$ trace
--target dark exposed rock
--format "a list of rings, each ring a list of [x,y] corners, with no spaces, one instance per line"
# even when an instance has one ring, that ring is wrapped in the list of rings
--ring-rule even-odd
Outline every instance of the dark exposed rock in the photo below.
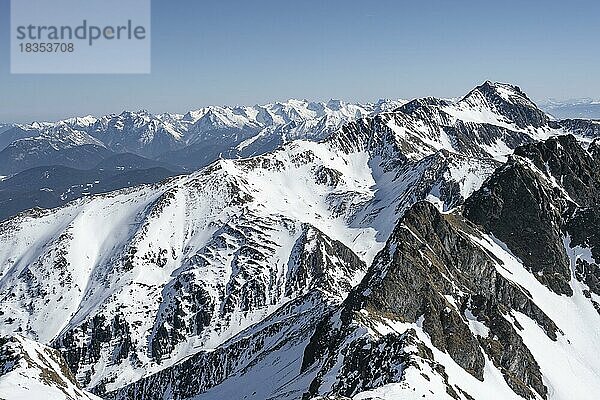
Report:
[[[58,339],[53,343],[53,347],[60,350],[69,367],[82,383],[87,384],[92,373],[88,370],[83,375],[79,373],[80,367],[84,365],[93,365],[100,359],[102,346],[111,345],[113,349],[111,362],[118,363],[130,357],[135,357],[135,353],[131,350],[134,344],[129,331],[129,325],[120,314],[116,314],[112,320],[108,321],[103,314],[96,314],[89,322],[85,322],[81,325],[67,331]],[[87,340],[80,340],[83,338]]]
[[[597,163],[600,164],[600,139],[595,139],[590,145],[588,149],[588,150]],[[598,125],[600,126],[600,122]]]
[[[340,242],[331,239],[311,225],[305,223],[289,258],[283,295],[297,299],[284,305],[256,327],[247,328],[252,334],[242,332],[235,338],[212,351],[202,351],[158,373],[154,374],[116,392],[106,394],[101,386],[94,390],[107,398],[157,400],[166,396],[171,399],[184,399],[203,392],[218,384],[235,373],[241,373],[269,353],[276,350],[270,347],[298,346],[311,336],[316,325],[332,306],[338,304],[352,287],[352,279],[365,273],[366,265],[358,256]],[[153,356],[159,358],[164,354],[169,354],[172,348],[186,338],[201,335],[203,327],[212,319],[231,317],[225,312],[221,316],[210,312],[216,308],[210,302],[210,296],[203,296],[203,289],[194,280],[194,275],[183,273],[177,281],[165,289],[173,301],[161,311],[153,332],[152,345]],[[258,272],[253,277],[251,261],[265,256],[252,250],[257,247],[257,243],[250,243],[250,231],[265,232],[257,224],[247,224],[245,232],[228,229],[227,233],[230,237],[237,236],[247,245],[241,247],[249,251],[240,259],[240,268],[236,273],[242,273],[246,282],[274,285],[278,282],[260,281]],[[266,300],[266,289],[247,285],[237,286],[233,284],[228,287],[227,293],[230,303],[225,300],[224,306],[246,307],[250,310],[265,306]],[[192,262],[202,262],[203,258],[199,257]],[[252,303],[260,298],[260,304]],[[224,242],[214,244],[227,246]]]
[[[305,351],[303,363],[303,371],[320,364],[320,369],[306,398],[320,393],[321,380],[336,364],[339,353],[346,354],[338,378],[345,382],[351,371],[352,358],[348,358],[354,345],[345,343],[359,325],[376,329],[377,321],[384,324],[386,320],[421,324],[434,346],[450,355],[454,361],[477,378],[483,379],[484,351],[501,370],[508,384],[517,393],[533,398],[533,390],[543,397],[548,392],[542,381],[539,367],[513,326],[501,317],[512,310],[522,312],[537,322],[552,340],[556,338],[557,327],[532,301],[527,292],[498,273],[495,264],[500,262],[472,241],[468,235],[480,235],[472,224],[457,215],[439,213],[433,205],[423,202],[412,207],[401,220],[360,285],[352,291],[338,313],[334,314],[320,324]],[[465,313],[467,309],[488,326],[491,333],[486,339],[471,332]],[[375,382],[360,378],[361,385],[347,383],[339,394],[348,395],[367,389]],[[378,377],[377,385],[398,381],[389,373],[385,378]],[[385,337],[389,348],[402,347],[393,337]],[[357,376],[363,376],[366,372],[355,366]],[[374,353],[360,357],[378,357]],[[377,348],[376,342],[369,348]]]
[[[600,121],[597,121],[585,119],[565,119],[558,121],[551,121],[550,126],[557,128],[562,128],[573,134],[584,137],[592,138],[596,138],[600,137]]]
[[[286,295],[290,296],[307,288],[313,288],[325,291],[333,297],[341,296],[352,289],[351,279],[366,270],[366,264],[348,248],[340,242],[329,238],[316,228],[306,225],[293,248],[288,265],[288,273],[285,288]],[[338,279],[342,275],[347,279]]]
[[[574,239],[574,244],[588,244],[593,247],[597,247],[597,209],[592,210],[588,207],[596,207],[600,198],[600,163],[579,145],[573,136],[568,135],[548,139],[544,142],[526,145],[515,150],[515,156],[489,179],[480,190],[473,194],[465,203],[464,215],[507,244],[510,249],[539,280],[557,293],[571,295],[572,290],[569,284],[571,277],[570,263],[566,255],[562,238],[566,230]]]
[[[486,337],[479,336],[478,338],[481,346],[491,359],[496,367],[501,370],[509,386],[518,394],[526,398],[536,398],[531,388],[546,398],[547,390],[542,380],[538,365],[533,356],[513,327],[504,317],[503,312],[507,311],[506,307],[495,300],[476,294],[463,304],[463,309],[467,309],[490,329],[490,334]]]
[[[578,210],[566,221],[566,229],[571,239],[571,247],[577,246],[590,248],[592,254],[596,261],[600,260],[600,232],[598,228],[600,225],[600,207],[597,206]]]
[[[190,337],[197,336],[209,325],[213,316],[214,305],[213,300],[208,292],[194,281],[193,274],[183,274],[178,276],[177,281],[166,286],[163,292],[168,300],[159,313],[151,338],[151,355],[158,363],[164,355],[171,354],[176,345]]]
[[[596,207],[586,208],[578,210],[567,220],[565,229],[570,237],[569,247],[573,248],[577,247],[589,249],[595,263],[588,259],[578,258],[574,267],[575,276],[578,280],[587,285],[590,291],[600,296],[600,265],[597,264],[600,260],[600,232],[598,228],[600,225],[600,207]],[[599,309],[600,305],[594,302],[595,306]]]
[[[513,158],[501,168],[476,192],[465,202],[464,214],[467,218],[481,226],[507,245],[515,255],[521,259],[528,270],[535,274],[536,278],[557,293],[571,295],[573,290],[569,287],[570,276],[569,263],[562,244],[561,227],[562,214],[566,208],[566,203],[558,201],[563,197],[559,189],[551,187],[537,172],[518,159]]]
[[[427,108],[434,108],[441,107],[445,106],[449,104],[447,101],[438,99],[433,97],[427,97],[423,98],[415,99],[399,107],[396,111],[400,111],[406,114],[415,115],[424,112],[421,116],[426,116],[429,112],[425,111]]]
[[[475,105],[481,104],[482,100],[493,108],[496,112],[512,121],[520,128],[525,128],[531,126],[538,128],[547,125],[549,121],[548,116],[533,103],[519,87],[507,84],[497,83],[488,81],[477,87],[462,99],[463,102],[471,102]]]
[[[585,150],[579,144],[574,136],[569,135],[551,138],[546,141],[517,148],[515,154],[531,160],[539,170],[550,174],[554,179],[568,194],[570,198],[582,207],[588,207],[597,203],[600,198],[600,164]]]
[[[235,339],[225,343],[213,351],[201,351],[173,366],[151,375],[114,392],[101,393],[104,399],[111,400],[162,400],[166,398],[173,400],[186,399],[199,394],[217,385],[235,373],[242,374],[272,352],[299,345],[309,338],[322,315],[329,311],[328,299],[317,289],[287,304],[266,319],[256,327],[250,328]]]

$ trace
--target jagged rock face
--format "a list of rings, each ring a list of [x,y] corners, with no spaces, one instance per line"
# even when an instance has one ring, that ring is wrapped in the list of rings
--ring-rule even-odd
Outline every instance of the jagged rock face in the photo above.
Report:
[[[243,331],[238,337],[227,342],[213,351],[201,351],[174,366],[144,378],[128,386],[113,392],[104,394],[104,399],[134,399],[139,400],[186,399],[204,392],[235,376],[256,375],[253,369],[258,367],[259,371],[255,379],[259,379],[258,386],[269,386],[270,382],[264,380],[265,374],[271,378],[274,391],[281,391],[280,396],[291,396],[287,388],[278,386],[290,379],[290,375],[300,368],[302,350],[323,315],[331,311],[333,306],[339,304],[321,287],[316,288],[282,307],[266,319]],[[301,390],[296,397],[301,396]]]
[[[196,173],[156,184],[81,200],[57,210],[31,212],[0,224],[0,324],[60,349],[80,383],[107,398],[132,399],[197,398],[201,400],[250,397],[292,400],[315,397],[402,398],[415,395],[437,398],[486,398],[484,389],[494,383],[500,398],[554,398],[557,378],[542,353],[556,351],[568,360],[572,339],[577,356],[593,367],[578,366],[594,387],[596,364],[581,352],[581,341],[560,316],[573,314],[596,321],[598,298],[595,194],[594,143],[586,153],[568,141],[525,146],[485,182],[513,148],[562,131],[549,125],[517,87],[487,83],[457,103],[428,99],[414,101],[396,110],[350,123],[322,143],[295,141],[267,155],[237,160],[221,160]],[[592,349],[600,348],[593,337],[587,338]],[[220,124],[215,113],[205,123]],[[384,393],[389,383],[398,394]],[[468,198],[463,216],[458,208]],[[540,232],[532,240],[525,233]]]
[[[551,121],[551,125],[565,129],[572,134],[588,138],[596,138],[600,136],[600,121],[596,121],[581,119],[567,119],[556,122],[557,121]]]
[[[40,400],[100,400],[95,396],[86,392],[79,387],[72,373],[58,351],[18,336],[11,337],[0,337],[0,399],[26,398]]]
[[[588,150],[597,163],[600,163],[600,140],[596,138],[590,145]]]
[[[293,246],[288,262],[286,282],[280,288],[284,296],[295,300],[283,306],[256,328],[247,328],[253,332],[252,336],[225,344],[216,351],[202,352],[180,364],[176,368],[164,374],[158,373],[123,390],[110,394],[118,398],[163,399],[165,386],[171,387],[170,398],[183,399],[211,388],[238,370],[243,368],[254,358],[260,358],[261,347],[268,346],[269,340],[277,340],[269,346],[282,346],[295,345],[308,338],[323,313],[330,307],[339,303],[364,274],[367,266],[352,251],[338,241],[334,241],[313,227],[306,225]],[[224,324],[231,314],[223,311],[216,318]],[[172,331],[185,336],[185,327],[176,330],[172,325],[164,324],[171,327]],[[293,326],[294,322],[303,325],[299,331],[291,331],[289,324]],[[204,372],[199,375],[193,365],[204,365]],[[289,337],[285,337],[282,332],[290,332]],[[159,341],[157,348],[164,348]],[[165,311],[163,315],[174,315]]]
[[[325,375],[337,374],[332,392],[350,397],[375,385],[400,381],[403,359],[396,360],[396,372],[376,379],[357,379],[366,373],[361,365],[352,361],[356,350],[365,353],[361,357],[374,360],[375,369],[380,372],[394,354],[401,355],[400,349],[407,345],[394,335],[385,335],[375,343],[347,344],[346,340],[362,325],[374,330],[385,320],[401,323],[418,323],[436,348],[449,354],[458,365],[482,381],[486,354],[502,372],[507,383],[516,393],[529,398],[535,398],[533,390],[543,397],[547,394],[538,365],[513,326],[502,316],[512,309],[521,312],[536,320],[550,338],[556,339],[557,327],[531,300],[525,291],[498,273],[492,257],[472,242],[467,235],[479,235],[473,225],[456,215],[441,215],[430,203],[418,203],[408,211],[397,227],[362,283],[348,296],[339,315],[339,323],[333,318],[321,324],[306,350],[303,365],[306,370],[315,364],[323,355],[327,355],[317,376],[311,387],[311,395],[319,394]],[[472,332],[467,315],[489,326],[488,335],[478,335]],[[345,354],[343,367],[339,368],[336,364],[340,353]],[[382,347],[386,349],[383,356],[373,352]]]
[[[392,112],[388,112],[348,124],[339,131],[334,133],[329,140],[346,151],[370,149],[378,149],[383,154],[392,154],[400,152],[404,156],[397,159],[396,163],[402,164],[408,160],[414,161],[441,149],[476,158],[489,157],[504,161],[511,150],[519,146],[576,128],[567,124],[564,127],[558,123],[551,123],[545,113],[536,107],[518,87],[488,82],[474,90],[458,102],[453,103],[432,98],[417,99],[407,103]]]
[[[542,182],[537,172],[528,167],[526,163],[513,159],[486,182],[485,186],[466,201],[464,213],[466,217],[482,226],[509,247],[541,281],[557,293],[572,294],[568,284],[570,277],[570,267],[561,240],[561,222],[562,214],[566,209],[566,204],[562,203],[560,189],[551,187]]]
[[[371,259],[388,233],[389,221],[397,218],[413,203],[431,194],[448,208],[460,203],[480,182],[469,177],[480,168],[467,166],[468,159],[442,151],[421,162],[402,164],[402,169],[385,172],[388,158],[367,153],[340,154],[329,144],[293,144],[269,156],[237,161],[223,161],[191,176],[172,179],[164,184],[123,191],[78,202],[52,212],[21,216],[3,223],[3,242],[2,263],[11,273],[2,278],[2,319],[8,329],[19,330],[61,349],[80,383],[99,392],[113,389],[172,364],[195,348],[214,348],[291,300],[318,285],[338,302],[359,281],[366,268],[364,262]],[[288,192],[263,193],[264,188],[288,187],[290,177],[296,177]],[[65,310],[61,318],[50,318],[49,304]],[[480,163],[491,173],[495,162],[484,160]],[[19,241],[21,232],[32,232],[28,242]],[[20,308],[30,310],[31,314],[15,313]],[[58,278],[62,283],[61,291],[55,282]],[[379,189],[375,194],[372,187],[377,184]]]
[[[597,203],[595,206],[576,210],[571,216],[567,218],[564,228],[568,239],[565,240],[565,246],[570,253],[571,265],[575,278],[587,286],[584,292],[600,314],[600,232],[598,228],[600,225],[600,207]]]
[[[514,122],[518,127],[523,128],[530,126],[537,128],[547,125],[549,121],[548,116],[533,103],[519,87],[505,84],[495,83],[488,81],[476,88],[465,97],[462,101],[472,103],[476,105],[483,103],[490,106],[501,115]]]
[[[576,297],[600,310],[599,295],[600,269],[595,262],[598,258],[598,198],[595,194],[597,165],[591,156],[570,136],[517,148],[515,157],[496,171],[483,187],[468,199],[462,211],[466,219],[457,213],[441,214],[429,203],[418,203],[406,212],[360,285],[352,291],[342,306],[319,325],[304,353],[303,371],[318,370],[304,398],[309,399],[316,395],[353,397],[361,393],[374,393],[376,387],[398,384],[409,379],[411,368],[416,368],[422,374],[430,370],[412,360],[424,357],[434,364],[439,357],[420,351],[418,358],[401,349],[421,347],[404,343],[411,325],[421,329],[434,348],[447,354],[462,368],[477,379],[490,379],[484,359],[488,358],[502,374],[507,386],[516,394],[524,398],[551,398],[556,395],[548,386],[538,359],[530,349],[531,343],[523,334],[524,329],[512,315],[525,314],[538,324],[550,342],[557,343],[564,333],[548,315],[549,306],[543,310],[533,301],[531,293],[512,281],[514,272],[503,273],[505,261],[501,261],[481,243],[499,239],[504,242],[497,245],[520,258],[533,277],[555,292],[558,298]],[[446,387],[446,394],[456,399],[475,394],[448,379],[446,372],[436,372]],[[541,265],[551,269],[559,266],[559,282],[548,279],[558,275],[543,269],[534,270]],[[541,237],[521,234],[526,229],[551,232]],[[477,224],[496,237],[486,239]],[[414,335],[417,343],[429,350],[422,342],[425,338]],[[402,389],[397,387],[397,396],[401,398]],[[558,261],[548,262],[554,256]]]
[[[100,361],[107,348],[112,348],[112,362],[116,364],[122,363],[126,360],[141,363],[133,347],[132,338],[129,325],[122,315],[117,314],[113,317],[102,314],[96,314],[88,321],[79,326],[64,333],[55,346],[61,348],[63,356],[72,372],[84,383],[90,382],[96,368],[89,368]]]
[[[596,205],[595,207],[585,208],[581,209],[574,213],[572,217],[567,220],[566,224],[566,231],[570,234],[571,245],[589,248],[593,256],[596,260],[600,260],[600,235],[598,229],[594,229],[600,225],[600,208]]]
[[[547,173],[567,192],[570,198],[580,206],[587,207],[597,204],[600,197],[600,165],[589,152],[584,150],[573,136],[569,135],[549,139],[549,140],[516,149],[515,154],[527,158],[532,161],[539,170]]]
[[[309,289],[319,289],[325,291],[332,298],[338,298],[341,302],[344,293],[348,293],[358,282],[357,278],[361,277],[366,270],[366,264],[348,248],[339,241],[332,240],[318,230],[307,226],[295,243],[288,264],[289,268],[285,289],[285,296],[291,296],[295,293],[301,293]]]
[[[430,98],[414,100],[397,109],[403,112],[394,114],[394,125],[401,127],[407,127],[416,132],[425,129],[426,134],[416,135],[425,139],[420,145],[427,145],[428,139],[437,145],[449,150],[474,157],[480,157],[486,155],[496,157],[501,156],[493,149],[502,143],[508,148],[512,149],[532,141],[531,136],[520,130],[525,126],[538,128],[546,126],[538,123],[537,118],[529,119],[525,117],[519,118],[520,123],[516,123],[510,115],[497,114],[506,118],[506,124],[498,124],[498,121],[489,121],[484,118],[480,120],[474,119],[465,110],[480,112],[491,107],[490,111],[498,112],[489,102],[487,97],[499,98],[498,88],[489,87],[485,96],[476,89],[460,101],[454,104]],[[522,95],[518,88],[508,87],[503,89],[508,92],[514,92],[517,99]],[[540,112],[532,103],[525,106],[531,109],[530,113],[536,115]],[[410,147],[420,143],[411,138],[404,147]],[[505,104],[504,109],[513,110],[516,106]],[[525,97],[517,102],[528,102]],[[446,136],[440,136],[440,131]]]
[[[539,279],[557,293],[572,294],[569,284],[571,277],[571,269],[562,241],[565,219],[578,206],[588,207],[597,205],[600,197],[600,165],[576,141],[573,136],[563,136],[541,143],[529,145],[516,149],[514,158],[489,179],[465,204],[464,212],[466,217],[479,224],[509,246],[512,250]]]
[[[303,225],[299,234],[293,231],[298,228],[289,220],[289,236],[298,236],[287,260],[279,260],[276,255],[280,251],[272,239],[273,235],[281,233],[259,219],[252,220],[247,216],[245,222],[226,227],[213,236],[212,242],[192,258],[182,272],[162,289],[161,304],[148,339],[151,358],[158,365],[178,352],[182,345],[189,345],[191,338],[195,338],[195,347],[216,345],[215,338],[223,332],[239,330],[238,326],[248,325],[243,316],[249,315],[260,321],[269,309],[281,305],[284,298],[292,299],[314,290],[323,291],[333,301],[340,301],[363,275],[366,269],[365,263],[340,242],[332,240],[310,225]],[[104,362],[107,347],[111,349],[112,355],[110,362],[114,364],[141,366],[140,348],[145,349],[127,320],[118,313],[110,318],[98,313],[91,320],[63,334],[56,346],[62,348],[69,365],[83,382],[94,382],[95,366]],[[213,280],[203,275],[219,257],[231,257],[232,277],[214,287]],[[108,381],[94,384],[96,393],[105,392]],[[159,260],[158,264],[164,267],[167,263]]]

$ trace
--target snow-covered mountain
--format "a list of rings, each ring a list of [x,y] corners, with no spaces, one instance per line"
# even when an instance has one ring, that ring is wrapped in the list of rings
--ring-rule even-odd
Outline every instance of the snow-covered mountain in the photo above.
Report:
[[[235,157],[262,154],[272,150],[284,143],[297,139],[320,140],[350,121],[396,108],[405,102],[398,100],[382,100],[372,104],[353,104],[335,100],[324,102],[311,102],[304,100],[290,100],[286,102],[249,107],[211,106],[183,114],[167,114],[154,115],[146,111],[131,112],[126,111],[118,115],[76,117],[54,123],[40,122],[24,125],[0,126],[0,172],[7,175],[32,167],[52,165],[67,165],[61,158],[61,150],[76,148],[83,145],[94,145],[116,153],[130,153],[149,158],[158,158],[163,161],[193,170],[207,165],[220,157]],[[84,156],[71,158],[76,161],[86,163]]]
[[[577,99],[562,101],[550,99],[540,104],[541,108],[558,119],[575,119],[580,118],[600,120],[600,100],[596,99],[585,98],[583,99]]]
[[[59,351],[49,348],[31,340],[18,336],[7,338],[0,338],[0,363],[3,367],[0,371],[0,398],[15,400],[53,399],[60,400],[99,400],[101,399],[82,390],[75,380]]]
[[[0,126],[0,176],[11,177],[0,188],[0,220],[32,207],[55,207],[90,193],[101,193],[144,182],[158,182],[167,176],[174,176],[181,172],[199,169],[220,158],[238,158],[244,156],[264,154],[294,139],[321,140],[344,124],[354,119],[376,114],[400,106],[402,101],[381,100],[373,104],[358,105],[335,100],[323,103],[293,100],[253,107],[208,107],[182,115],[174,114],[153,115],[145,111],[129,112],[97,118],[90,116],[73,118],[55,123],[35,123],[26,125]],[[161,164],[161,171],[142,168],[130,171],[127,163],[118,166],[128,170],[118,176],[106,172],[104,166],[118,159],[131,156],[143,157],[138,164],[142,166]],[[25,180],[32,180],[29,188],[20,184]]]
[[[594,399],[600,384],[600,363],[595,355],[600,344],[597,333],[600,320],[597,281],[598,237],[597,226],[600,159],[582,149],[571,135],[524,146],[457,210],[443,214],[428,203],[417,203],[402,218],[360,285],[353,290],[342,305],[319,325],[304,353],[302,370],[313,377],[308,393],[341,395],[357,399],[373,398],[500,399],[511,398]]]
[[[0,223],[0,330],[7,335],[17,334],[59,350],[80,385],[106,399],[212,399],[235,398],[277,399],[344,398],[491,398],[573,398],[564,392],[570,383],[591,382],[588,387],[600,386],[600,369],[591,355],[600,349],[595,333],[600,327],[596,234],[600,161],[600,148],[585,120],[565,124],[550,119],[516,86],[486,82],[456,102],[428,98],[411,101],[395,109],[342,124],[321,141],[291,140],[267,153],[243,159],[220,159],[199,171],[162,182],[79,199],[55,210],[33,210]],[[225,124],[217,112],[172,118],[170,125],[189,119],[188,129]],[[575,370],[561,373],[550,353],[568,361]],[[257,113],[251,121],[263,124],[271,112]],[[240,109],[234,117],[246,121],[250,111]],[[297,108],[283,108],[290,119],[297,117]],[[591,398],[593,389],[574,398]],[[330,111],[341,104],[329,102]]]

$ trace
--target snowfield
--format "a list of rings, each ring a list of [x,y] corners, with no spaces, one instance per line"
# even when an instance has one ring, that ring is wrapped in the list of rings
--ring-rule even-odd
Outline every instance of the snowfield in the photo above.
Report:
[[[572,132],[553,123],[516,87],[488,82],[454,102],[426,98],[409,102],[383,102],[365,107],[334,101],[319,104],[296,100],[255,107],[212,107],[180,115],[125,115],[101,118],[87,117],[63,121],[59,126],[79,132],[81,140],[99,141],[103,146],[148,151],[159,135],[167,135],[174,143],[192,145],[225,128],[253,134],[237,136],[236,151],[259,155],[243,158],[222,158],[193,173],[101,195],[87,196],[52,210],[32,209],[0,224],[0,335],[12,337],[10,345],[24,355],[18,367],[0,374],[0,398],[202,399],[246,398],[295,400],[314,389],[315,398],[342,393],[344,368],[356,367],[347,379],[361,377],[355,391],[343,388],[352,399],[520,399],[494,358],[481,349],[482,378],[467,370],[429,335],[424,317],[412,321],[372,317],[365,308],[349,316],[342,311],[354,306],[349,300],[386,252],[391,260],[400,245],[388,242],[408,209],[425,199],[450,220],[468,197],[478,191],[519,146]],[[558,328],[554,342],[534,319],[506,306],[503,316],[538,363],[549,400],[592,399],[600,389],[600,315],[591,300],[600,298],[575,276],[578,260],[597,265],[593,247],[572,246],[571,236],[563,236],[563,248],[572,265],[571,296],[557,294],[544,284],[494,235],[472,228],[467,242],[494,260],[497,273],[520,289]],[[403,363],[384,366],[379,377],[367,377],[345,350],[307,365],[315,336],[328,320],[339,335],[323,353],[360,344],[365,352],[402,346],[386,357],[402,357]],[[444,293],[448,309],[455,311],[474,341],[493,338],[493,327],[459,302],[459,284],[453,283],[457,293]],[[63,371],[66,364],[74,377],[59,377],[64,386],[39,378],[39,370]],[[542,171],[540,181],[559,192],[563,183]],[[272,152],[259,150],[273,134],[283,139]],[[406,260],[424,254],[428,243],[414,233],[423,246],[405,255]],[[578,136],[593,148],[593,138]],[[57,129],[46,125],[26,129]],[[366,288],[362,296],[369,297],[373,288]]]

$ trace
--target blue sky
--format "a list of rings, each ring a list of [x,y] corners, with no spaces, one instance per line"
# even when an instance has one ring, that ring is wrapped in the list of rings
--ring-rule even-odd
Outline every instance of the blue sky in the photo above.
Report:
[[[371,101],[381,98],[410,98],[431,95],[445,97],[461,95],[486,79],[517,83],[536,100],[548,98],[600,97],[599,1],[496,1],[446,0],[414,1],[264,0],[246,1],[152,0],[152,74],[145,75],[9,75],[9,0],[0,0],[0,121],[26,121],[38,119],[55,119],[73,115],[120,112],[124,109],[148,109],[154,112],[174,111],[181,112],[211,104],[252,104],[292,98],[324,99],[337,98],[352,101]]]

